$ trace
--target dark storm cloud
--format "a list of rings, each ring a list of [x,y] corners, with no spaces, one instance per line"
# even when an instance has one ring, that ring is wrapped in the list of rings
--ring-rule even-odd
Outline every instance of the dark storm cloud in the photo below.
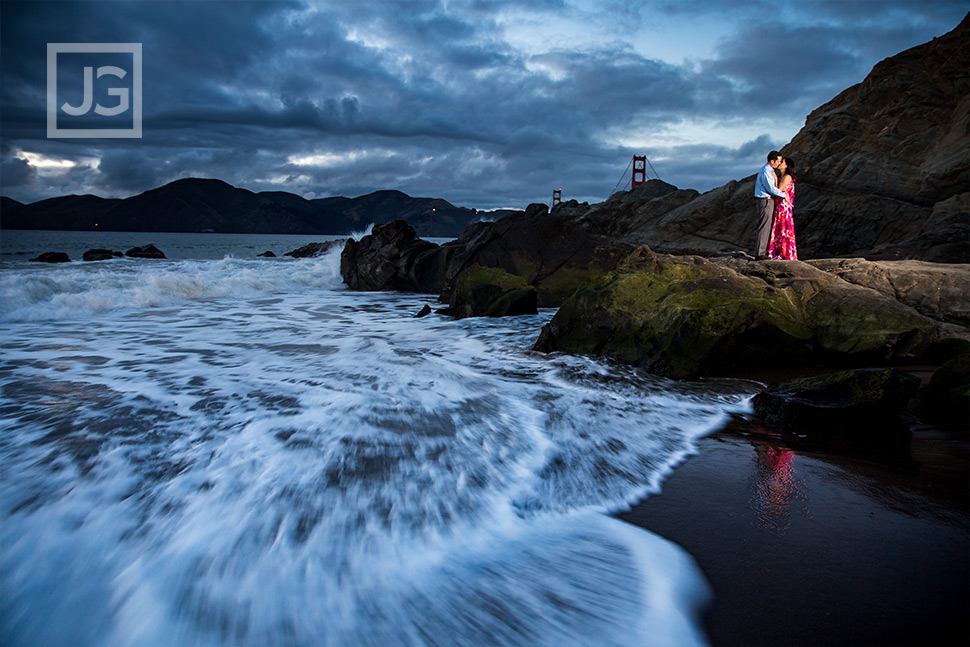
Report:
[[[7,157],[0,162],[0,184],[5,187],[17,188],[31,185],[34,181],[36,177],[36,168],[32,167],[26,159],[14,157]]]
[[[774,140],[767,134],[763,134],[735,148],[708,144],[695,144],[659,149],[658,153],[667,158],[677,160],[677,171],[682,177],[695,180],[683,184],[687,187],[699,185],[710,174],[712,165],[716,165],[727,173],[727,178],[739,180],[754,174],[764,164],[767,152],[781,148],[785,142]]]
[[[524,205],[563,185],[569,198],[603,199],[634,152],[648,151],[664,179],[680,186],[707,189],[752,173],[769,147],[786,143],[765,132],[764,122],[784,118],[796,125],[812,109],[862,78],[876,60],[952,28],[961,17],[951,3],[933,3],[925,13],[913,8],[927,4],[880,0],[894,21],[848,8],[859,3],[814,2],[777,12],[770,3],[728,2],[715,8],[734,29],[706,50],[714,54],[677,63],[639,53],[633,41],[668,18],[697,24],[705,14],[685,3],[461,2],[262,2],[2,3],[2,123],[3,192],[19,199],[36,199],[70,191],[124,196],[186,176],[217,177],[252,190],[286,190],[312,197],[394,188],[477,207]],[[45,138],[46,42],[142,42],[144,54],[144,137],[139,140],[73,140]],[[557,25],[546,39],[511,39],[506,28],[520,19]],[[740,146],[726,146],[694,123],[751,130]],[[25,167],[22,150],[53,160],[71,160],[75,166]],[[660,143],[660,133],[681,141]]]
[[[97,185],[110,191],[125,193],[132,193],[140,191],[146,186],[152,186],[156,184],[159,178],[158,167],[156,160],[138,151],[132,150],[117,150],[107,152],[101,157],[98,169]]]
[[[845,24],[788,25],[773,20],[747,24],[733,37],[720,42],[716,50],[716,58],[702,63],[707,72],[732,81],[737,85],[735,96],[739,110],[769,103],[783,109],[793,109],[805,114],[863,78],[877,60],[897,53],[918,40],[912,24],[904,22],[894,27],[873,26],[863,30],[853,23]],[[875,3],[843,3],[846,4],[872,5]]]

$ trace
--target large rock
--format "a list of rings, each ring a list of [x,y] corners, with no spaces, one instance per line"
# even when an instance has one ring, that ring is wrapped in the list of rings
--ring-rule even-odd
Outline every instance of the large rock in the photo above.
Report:
[[[63,252],[45,252],[30,260],[30,262],[59,263],[66,262],[70,262],[69,256]]]
[[[322,242],[310,243],[299,248],[286,253],[283,255],[294,258],[313,258],[321,255],[333,248],[337,246],[345,246],[345,241],[338,240]],[[272,252],[267,252],[259,256],[266,256]]]
[[[743,247],[739,242],[747,236],[746,219],[727,218],[723,215],[746,204],[753,210],[752,201],[743,197],[734,182],[700,196],[695,190],[680,190],[659,180],[651,180],[632,191],[614,194],[606,202],[594,205],[576,218],[576,222],[591,232],[605,234],[633,244],[645,243],[656,249],[674,253],[710,252]],[[750,223],[750,237],[754,238],[754,223]],[[689,206],[690,212],[685,216],[684,210]]]
[[[812,266],[823,270],[851,283],[874,289],[901,302],[934,319],[963,326],[970,326],[970,264],[942,264],[917,261],[879,261],[873,262],[858,258],[848,259],[825,259],[809,261]]]
[[[739,259],[723,259],[716,264],[698,257],[654,257],[640,249],[637,263],[624,262],[616,273],[592,278],[566,302],[541,333],[536,350],[602,355],[643,367],[658,374],[679,378],[731,373],[822,362],[860,365],[910,361],[933,352],[941,338],[941,325],[878,291],[849,283],[809,265],[796,261],[750,262]]]
[[[164,253],[152,244],[141,246],[132,248],[125,252],[125,256],[137,258],[160,259],[165,259],[166,257]]]
[[[441,246],[419,239],[411,228],[399,221],[376,226],[371,234],[358,242],[348,241],[341,259],[341,273],[349,288],[361,290],[398,290],[441,294],[441,301],[450,302],[459,276],[466,269],[476,266],[501,269],[535,287],[539,307],[558,306],[590,276],[610,272],[635,248],[630,245],[589,233],[558,214],[548,214],[546,205],[536,205],[495,222],[477,222],[469,225],[458,239]]]
[[[970,262],[970,88],[970,46],[970,16],[948,34],[884,60],[862,81],[809,114],[804,127],[781,152],[798,162],[794,218],[800,259],[856,255],[881,260],[914,259],[938,262]],[[752,251],[755,236],[754,175],[699,195],[690,191],[671,191],[661,185],[615,196],[571,216],[587,230],[670,253],[709,253],[729,249]]]
[[[870,288],[847,282],[836,275],[799,261],[753,261],[735,258],[717,260],[719,265],[730,268],[746,276],[759,279],[779,289],[791,290],[801,298],[806,319],[813,329],[817,350],[829,359],[863,365],[868,362],[881,363],[913,359],[938,350],[942,338],[949,336],[939,324],[892,297]]]
[[[414,230],[403,219],[374,226],[372,233],[358,241],[347,239],[341,257],[341,274],[346,284],[353,290],[372,291],[398,290],[411,292],[438,293],[443,285],[444,269],[441,263],[443,259],[439,245],[418,238]]]
[[[459,275],[446,313],[458,318],[478,316],[497,317],[537,313],[536,287],[526,283],[524,279],[496,268],[486,268],[476,265],[465,270]]]
[[[467,268],[477,265],[498,268],[518,277],[536,288],[539,307],[557,307],[578,288],[589,276],[608,273],[633,250],[634,246],[602,236],[589,233],[555,210],[552,214],[546,213],[546,205],[531,205],[524,214],[515,214],[491,223],[472,223],[457,240],[442,246],[447,255],[443,298],[448,301],[458,275]]]
[[[110,259],[122,257],[124,255],[119,251],[115,251],[95,248],[85,251],[82,257],[84,261],[91,261],[110,260]]]
[[[654,373],[676,378],[688,378],[703,374],[718,374],[785,361],[806,361],[811,353],[812,331],[805,321],[799,297],[791,291],[780,290],[695,257],[688,262],[657,261],[656,267],[592,278],[565,303],[542,332],[535,348],[545,352],[560,350],[572,353],[602,355],[622,362],[641,366]]]
[[[755,414],[772,429],[812,436],[834,436],[867,437],[893,435],[907,431],[899,416],[919,389],[920,379],[892,368],[850,370],[820,377],[796,379],[767,389],[755,396],[752,402]]]

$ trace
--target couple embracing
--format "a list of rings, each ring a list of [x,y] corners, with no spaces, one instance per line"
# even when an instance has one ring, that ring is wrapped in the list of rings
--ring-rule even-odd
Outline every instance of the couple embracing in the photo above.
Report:
[[[797,255],[793,219],[793,203],[795,179],[794,165],[791,159],[785,158],[777,151],[771,151],[767,157],[767,162],[756,177],[755,194],[757,204],[758,224],[756,248],[756,259],[772,259],[797,260]]]

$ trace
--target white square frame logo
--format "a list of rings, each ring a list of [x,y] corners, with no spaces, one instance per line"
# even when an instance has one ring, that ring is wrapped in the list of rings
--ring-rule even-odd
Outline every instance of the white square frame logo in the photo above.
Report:
[[[47,138],[142,138],[142,43],[47,43]],[[132,85],[131,108],[133,110],[132,127],[116,129],[108,128],[94,129],[58,128],[57,69],[57,56],[62,53],[88,53],[92,54],[111,53],[132,53]]]

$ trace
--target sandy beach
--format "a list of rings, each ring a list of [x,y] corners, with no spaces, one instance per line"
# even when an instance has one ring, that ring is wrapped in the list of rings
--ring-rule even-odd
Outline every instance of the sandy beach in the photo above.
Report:
[[[798,439],[785,440],[744,420],[736,420],[700,441],[697,454],[686,459],[666,480],[659,495],[652,496],[617,516],[678,543],[695,557],[713,589],[714,598],[704,617],[708,638],[713,645],[961,645],[970,643],[970,523],[968,517],[967,435],[926,427],[915,428],[911,441],[877,453],[872,447],[817,447]]]

